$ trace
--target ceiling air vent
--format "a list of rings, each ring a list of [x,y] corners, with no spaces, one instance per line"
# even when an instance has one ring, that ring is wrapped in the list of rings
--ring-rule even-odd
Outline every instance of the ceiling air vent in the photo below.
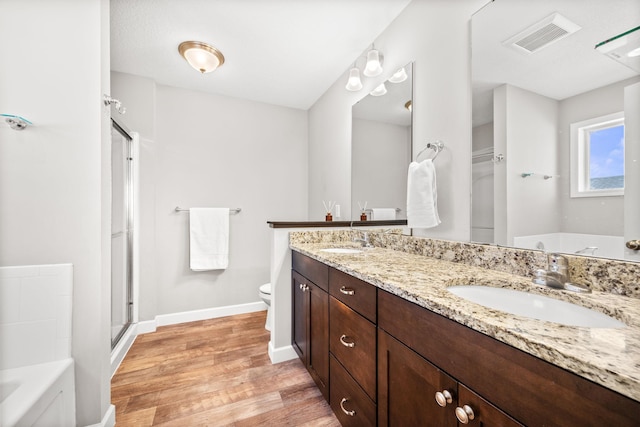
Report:
[[[567,36],[581,29],[581,27],[559,14],[555,13],[548,17],[532,25],[514,36],[503,42],[503,45],[509,46],[526,53],[534,53]]]

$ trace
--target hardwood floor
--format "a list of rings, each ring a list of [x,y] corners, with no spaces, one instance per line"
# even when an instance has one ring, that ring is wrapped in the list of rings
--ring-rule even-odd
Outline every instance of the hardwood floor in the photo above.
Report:
[[[266,351],[270,333],[264,329],[266,312],[253,313],[162,327],[153,333],[139,335],[112,379],[111,388],[111,399],[116,408],[116,427],[173,426],[236,426],[336,426],[340,425],[299,359],[272,365]]]

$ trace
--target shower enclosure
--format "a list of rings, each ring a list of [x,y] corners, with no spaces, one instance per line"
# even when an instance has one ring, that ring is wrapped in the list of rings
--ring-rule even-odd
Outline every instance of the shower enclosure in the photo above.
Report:
[[[133,243],[133,147],[131,134],[112,119],[111,139],[112,145],[111,177],[112,181],[111,261],[111,343],[112,349],[116,346],[131,324],[133,319],[132,263]]]

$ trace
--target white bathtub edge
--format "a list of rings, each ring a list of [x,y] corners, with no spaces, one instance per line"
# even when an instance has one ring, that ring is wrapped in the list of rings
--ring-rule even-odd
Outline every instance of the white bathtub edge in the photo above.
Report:
[[[17,424],[24,425],[31,425],[38,419],[57,395],[61,392],[68,392],[70,398],[68,412],[73,414],[73,419],[75,423],[75,405],[74,362],[70,357],[63,360],[5,370],[1,371],[2,382],[20,381],[20,386],[0,404],[0,425],[9,427]],[[10,408],[9,412],[4,408]]]

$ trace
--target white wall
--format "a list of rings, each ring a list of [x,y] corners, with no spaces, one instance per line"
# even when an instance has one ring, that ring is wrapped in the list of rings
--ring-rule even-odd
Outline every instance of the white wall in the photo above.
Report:
[[[464,240],[470,239],[471,109],[469,28],[470,16],[487,1],[473,0],[456,1],[436,0],[414,0],[375,41],[376,48],[384,54],[384,73],[379,77],[363,80],[364,88],[356,93],[345,91],[348,69],[309,111],[309,218],[315,221],[322,218],[322,200],[336,200],[343,206],[349,206],[351,198],[351,106],[402,66],[414,60],[413,135],[413,149],[415,154],[429,142],[439,139],[445,142],[445,148],[436,161],[439,212],[442,224],[435,228],[426,230],[414,230],[415,235]],[[343,216],[350,216],[350,212],[344,212]]]
[[[354,119],[352,126],[352,157],[352,178],[351,187],[354,200],[351,208],[355,218],[359,218],[359,211],[358,200],[362,204],[368,201],[367,208],[402,208],[397,218],[406,218],[407,166],[410,161],[410,127],[370,120]],[[351,218],[342,214],[342,219],[347,220]]]
[[[640,81],[640,76],[620,82],[560,101],[559,118],[559,159],[562,165],[563,174],[567,179],[563,180],[560,190],[562,217],[562,231],[574,233],[581,233],[619,236],[624,235],[623,219],[624,215],[624,196],[570,198],[570,183],[568,179],[570,168],[570,124],[577,122],[613,113],[624,111],[624,87]]]
[[[34,126],[19,132],[10,129],[4,122],[0,123],[0,262],[2,266],[69,263],[74,265],[72,354],[76,362],[77,418],[78,426],[100,422],[109,407],[109,358],[110,350],[109,327],[109,270],[103,270],[109,259],[109,248],[102,243],[109,230],[109,182],[103,180],[109,149],[108,109],[102,105],[102,93],[108,93],[109,43],[108,0],[77,1],[71,0],[45,1],[4,0],[0,4],[0,56],[4,59],[0,72],[0,112],[22,115],[34,122]]]
[[[140,176],[141,222],[140,320],[150,320],[159,315],[259,301],[257,288],[270,280],[270,238],[267,220],[305,220],[307,216],[307,115],[304,111],[158,85],[147,79],[120,73],[113,73],[113,93],[126,104],[128,110],[122,121],[133,131],[141,130]],[[189,269],[188,228],[188,213],[174,213],[174,207],[241,207],[243,212],[230,218],[230,264],[225,271],[193,272]]]
[[[567,177],[558,173],[557,139],[558,117],[558,101],[509,85],[504,85],[494,90],[494,134],[495,138],[494,153],[504,153],[505,161],[496,165],[494,182],[495,214],[494,219],[496,244],[513,246],[513,236],[558,232],[560,225],[558,195],[558,189],[561,181]],[[553,175],[552,179],[544,179],[544,175]],[[523,173],[533,175],[522,178]]]

